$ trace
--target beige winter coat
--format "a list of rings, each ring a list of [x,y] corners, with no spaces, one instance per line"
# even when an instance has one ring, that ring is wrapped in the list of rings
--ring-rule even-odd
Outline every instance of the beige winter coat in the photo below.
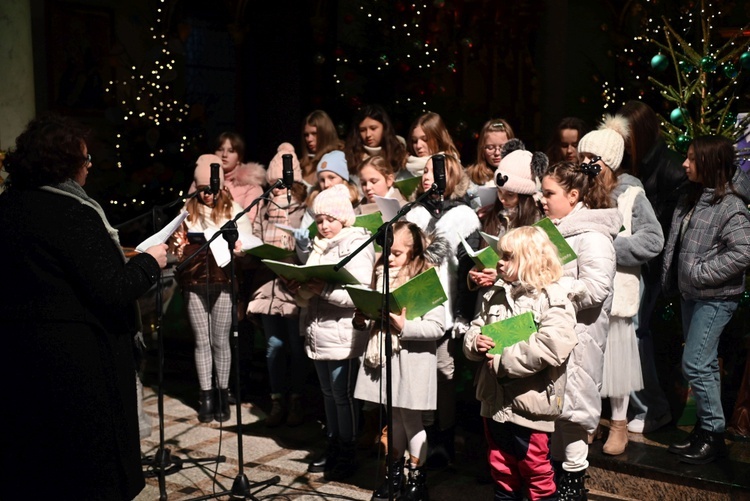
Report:
[[[487,361],[486,354],[478,352],[476,341],[481,332],[481,327],[529,311],[533,313],[538,330],[529,339],[505,348],[501,355],[494,355],[492,370],[487,363],[481,363],[476,376],[476,395],[481,404],[481,416],[500,422],[510,422],[532,429],[544,432],[553,432],[555,420],[562,411],[565,388],[567,359],[578,341],[575,330],[576,320],[574,308],[567,296],[568,291],[556,282],[537,293],[518,284],[514,286],[500,280],[484,295],[480,312],[465,335],[463,349],[467,358],[477,362]]]
[[[295,250],[295,241],[293,236],[287,232],[278,228],[274,224],[282,224],[296,228],[300,225],[303,216],[305,212],[305,206],[292,200],[291,206],[287,209],[287,195],[272,198],[272,203],[267,202],[263,204],[253,224],[253,234],[262,239],[266,243],[291,250]],[[263,264],[260,263],[254,273],[251,288],[252,292],[250,301],[248,305],[248,313],[259,314],[289,316],[295,316],[299,314],[299,309],[292,294],[288,291],[281,279]],[[298,260],[295,255],[285,261],[296,263]]]

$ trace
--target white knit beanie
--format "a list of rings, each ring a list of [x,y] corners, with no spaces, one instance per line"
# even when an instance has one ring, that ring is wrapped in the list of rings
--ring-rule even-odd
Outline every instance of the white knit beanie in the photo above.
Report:
[[[630,130],[627,119],[620,115],[607,115],[596,131],[592,131],[582,137],[579,142],[578,147],[579,155],[588,154],[601,157],[602,162],[615,172],[619,168],[623,160],[625,139],[629,136]]]
[[[503,157],[497,169],[495,176],[495,182],[497,187],[519,194],[533,195],[537,190],[536,184],[533,176],[531,164],[533,156],[531,152],[524,150],[515,150]]]
[[[356,216],[351,202],[349,189],[344,184],[339,184],[324,190],[317,195],[313,202],[312,211],[315,216],[323,215],[332,217],[340,221],[344,227],[348,227],[354,224]]]

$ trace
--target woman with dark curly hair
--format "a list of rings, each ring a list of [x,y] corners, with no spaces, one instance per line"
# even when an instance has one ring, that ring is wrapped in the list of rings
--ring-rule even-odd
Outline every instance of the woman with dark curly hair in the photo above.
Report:
[[[110,226],[102,209],[82,188],[93,163],[87,147],[87,131],[70,119],[51,115],[30,121],[4,162],[9,175],[8,188],[0,197],[0,262],[5,270],[0,293],[0,328],[5,352],[28,368],[20,375],[16,363],[3,364],[2,377],[7,383],[5,396],[9,411],[4,413],[0,425],[7,431],[2,438],[3,495],[10,499],[21,499],[33,492],[35,498],[131,500],[144,488],[140,451],[136,393],[135,337],[140,325],[135,300],[153,286],[166,262],[166,244],[156,245],[126,261],[115,230]],[[61,456],[49,469],[39,464],[47,453]]]

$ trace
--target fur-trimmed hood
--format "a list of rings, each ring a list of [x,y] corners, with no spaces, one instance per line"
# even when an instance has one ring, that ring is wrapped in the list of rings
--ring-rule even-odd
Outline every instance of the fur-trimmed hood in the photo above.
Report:
[[[589,209],[581,204],[578,208],[560,220],[557,226],[563,237],[567,237],[591,231],[596,231],[608,237],[612,240],[616,237],[622,225],[622,216],[616,208],[606,209]]]
[[[451,200],[464,199],[465,195],[466,196],[471,184],[471,181],[468,175],[463,170],[459,181],[456,185],[454,189],[449,198]]]
[[[238,165],[235,170],[225,176],[225,179],[236,186],[264,186],[266,181],[266,170],[264,165],[254,162],[249,162]]]
[[[444,236],[436,235],[424,250],[424,256],[427,261],[436,266],[440,265],[449,258],[452,252],[451,243]]]

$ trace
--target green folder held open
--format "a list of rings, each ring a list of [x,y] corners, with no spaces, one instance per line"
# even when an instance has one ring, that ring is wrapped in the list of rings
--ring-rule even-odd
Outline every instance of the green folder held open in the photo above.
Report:
[[[426,271],[414,277],[390,292],[389,304],[391,313],[400,313],[402,308],[406,308],[406,317],[408,321],[420,317],[448,299],[441,284],[435,268],[431,268]],[[373,290],[368,287],[357,285],[344,285],[356,307],[371,319],[379,319],[381,307],[383,303],[383,292]]]
[[[518,342],[528,340],[531,335],[537,331],[537,327],[534,321],[533,312],[527,311],[528,312],[486,325],[481,328],[481,333],[486,336],[491,337],[495,343],[495,347],[487,352],[494,355],[502,354],[503,349]]]
[[[495,269],[499,260],[499,256],[491,246],[485,247],[477,251],[474,251],[465,239],[459,235],[464,249],[475,264],[476,268],[480,271],[486,268]]]
[[[400,180],[394,182],[394,186],[400,191],[404,198],[408,199],[416,189],[419,185],[421,181],[421,176],[416,176]]]
[[[546,232],[553,244],[557,247],[559,256],[562,263],[564,265],[571,261],[577,259],[577,255],[564,238],[555,225],[547,216],[533,225],[541,228]]]
[[[378,230],[383,223],[382,214],[378,211],[373,213],[362,215],[357,215],[353,226],[365,228],[373,234]],[[309,238],[312,239],[317,235],[318,231],[316,222],[314,222],[308,227],[309,233]]]
[[[295,255],[295,251],[264,243],[264,244],[245,250],[245,253],[262,259],[281,260]]]
[[[301,265],[276,261],[268,259],[262,259],[262,262],[266,264],[276,274],[287,279],[304,283],[316,278],[332,283],[341,284],[358,284],[361,283],[344,268],[339,269],[338,271],[334,270],[335,264],[305,265]]]

